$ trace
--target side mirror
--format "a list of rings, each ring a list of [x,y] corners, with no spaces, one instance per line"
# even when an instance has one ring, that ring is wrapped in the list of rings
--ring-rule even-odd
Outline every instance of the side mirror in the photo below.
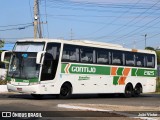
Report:
[[[1,54],[1,62],[8,63],[9,63],[10,58],[11,54],[11,51],[3,51]]]
[[[42,51],[37,53],[36,62],[37,64],[41,64],[43,55],[45,54],[45,51]]]

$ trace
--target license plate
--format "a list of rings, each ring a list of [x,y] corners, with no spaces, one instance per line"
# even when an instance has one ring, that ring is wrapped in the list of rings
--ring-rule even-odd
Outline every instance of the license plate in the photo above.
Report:
[[[22,88],[17,88],[18,91],[22,91]]]

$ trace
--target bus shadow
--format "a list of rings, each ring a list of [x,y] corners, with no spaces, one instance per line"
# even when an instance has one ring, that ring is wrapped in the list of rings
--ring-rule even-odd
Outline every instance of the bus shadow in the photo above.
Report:
[[[121,98],[126,98],[121,94],[73,94],[75,95],[71,95],[73,96],[67,100],[73,99],[94,99],[92,98],[100,99],[104,99],[102,98],[106,99],[106,98],[110,99],[110,98],[114,99]],[[41,100],[50,100],[48,99],[55,100],[65,100],[67,99],[60,99],[55,96],[57,95],[45,95],[41,98],[36,98],[29,94],[11,94],[13,95],[8,95],[8,98],[17,99],[23,99],[38,100],[36,99]],[[157,94],[143,94],[137,97],[130,97],[133,98],[138,98],[153,97],[160,97],[160,93],[159,95]],[[125,99],[129,99],[131,98],[127,98]]]

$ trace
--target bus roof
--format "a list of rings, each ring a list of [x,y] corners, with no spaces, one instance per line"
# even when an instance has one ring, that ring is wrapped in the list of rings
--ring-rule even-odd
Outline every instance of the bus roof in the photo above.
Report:
[[[80,45],[94,47],[106,48],[111,49],[121,50],[128,51],[137,52],[146,53],[155,54],[155,51],[149,50],[131,49],[133,48],[125,48],[121,45],[108,43],[103,42],[99,42],[87,40],[70,40],[54,39],[22,39],[24,40],[19,40],[16,42],[57,42],[69,44]]]

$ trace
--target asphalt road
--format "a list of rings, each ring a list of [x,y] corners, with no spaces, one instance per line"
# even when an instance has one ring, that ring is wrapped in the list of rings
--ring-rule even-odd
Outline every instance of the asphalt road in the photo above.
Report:
[[[75,95],[70,99],[57,99],[55,96],[49,95],[44,96],[43,99],[38,100],[34,99],[31,95],[23,94],[12,94],[6,93],[8,94],[0,94],[0,110],[1,112],[6,111],[17,111],[21,112],[26,111],[32,112],[45,111],[57,112],[55,118],[58,117],[58,119],[64,119],[63,116],[66,116],[66,114],[72,117],[73,114],[78,114],[73,112],[76,110],[71,109],[58,107],[59,104],[66,104],[64,105],[72,104],[76,105],[81,104],[86,105],[88,104],[97,105],[101,104],[101,106],[106,105],[106,104],[109,105],[119,106],[117,105],[126,106],[134,106],[132,107],[138,106],[136,107],[142,106],[154,108],[160,107],[160,94],[143,94],[139,97],[125,98],[119,96],[107,95],[104,97],[100,97],[97,95]],[[89,117],[88,115],[87,118],[82,118],[85,119],[92,119],[90,117],[93,117],[93,113],[91,113],[92,115]],[[82,119],[81,115],[74,119]],[[116,116],[115,114],[110,114],[108,113],[109,116]],[[48,112],[48,117],[50,117],[51,112]],[[65,119],[69,119],[71,118],[66,117]],[[127,120],[132,118],[124,118],[127,119]],[[52,118],[48,118],[46,118],[49,120]],[[96,119],[98,120],[98,118],[94,118]],[[51,117],[53,115],[52,113]],[[112,119],[116,119],[116,117],[115,118]],[[107,117],[106,113],[105,114]]]

